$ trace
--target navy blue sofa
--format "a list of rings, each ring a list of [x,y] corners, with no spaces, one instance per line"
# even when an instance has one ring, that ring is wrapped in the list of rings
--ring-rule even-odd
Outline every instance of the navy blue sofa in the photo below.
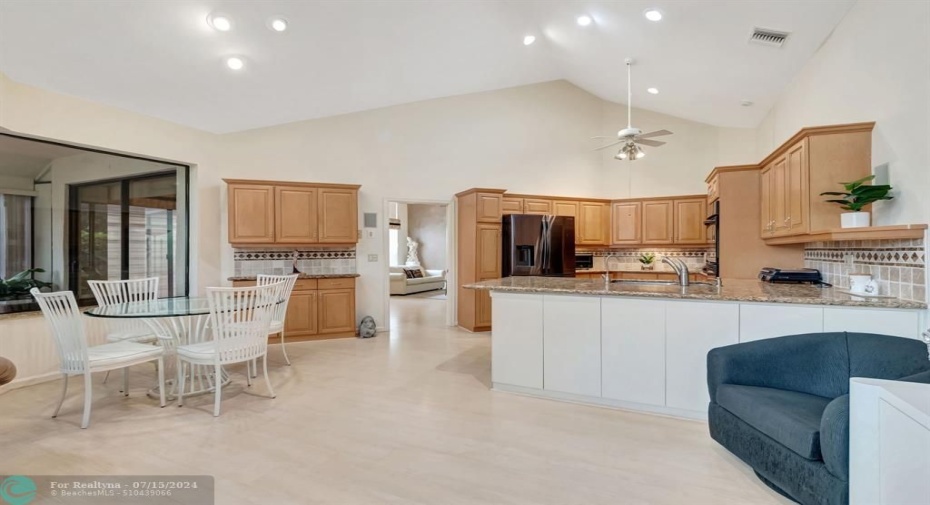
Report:
[[[709,427],[712,438],[754,469],[760,479],[777,492],[804,505],[848,505],[849,431],[849,377],[861,377],[930,383],[930,362],[925,344],[918,340],[883,335],[839,332],[787,336],[732,345],[711,350],[707,357],[707,379],[710,396]]]

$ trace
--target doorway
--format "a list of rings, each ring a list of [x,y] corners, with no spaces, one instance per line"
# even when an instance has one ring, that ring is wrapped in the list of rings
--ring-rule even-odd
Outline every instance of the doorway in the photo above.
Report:
[[[453,242],[454,232],[454,208],[450,201],[392,199],[385,199],[384,211],[386,218],[384,256],[387,260],[383,274],[387,291],[385,312],[389,319],[388,327],[395,331],[404,323],[414,323],[420,326],[446,327],[454,325],[454,289],[448,289],[453,286],[454,266]]]

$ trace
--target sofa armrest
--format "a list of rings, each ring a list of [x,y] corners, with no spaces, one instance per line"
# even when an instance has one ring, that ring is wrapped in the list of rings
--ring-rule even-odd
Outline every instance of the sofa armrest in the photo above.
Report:
[[[405,280],[407,276],[403,273],[390,273],[388,278],[392,281]]]
[[[849,436],[850,418],[849,393],[836,398],[827,405],[822,416],[820,427],[820,441],[822,457],[828,471],[833,475],[843,481],[849,481]]]
[[[425,270],[427,278],[428,277],[435,277],[444,278],[444,270],[440,269],[428,269],[426,270]]]

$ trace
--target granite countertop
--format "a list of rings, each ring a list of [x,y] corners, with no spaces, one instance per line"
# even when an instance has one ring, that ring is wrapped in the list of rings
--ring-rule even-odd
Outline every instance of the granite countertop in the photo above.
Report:
[[[748,302],[782,303],[912,309],[927,309],[927,303],[889,298],[864,298],[842,293],[833,288],[822,288],[810,285],[796,284],[774,284],[753,280],[723,279],[722,286],[694,284],[684,288],[677,285],[644,285],[617,283],[606,285],[603,280],[551,277],[522,276],[483,281],[463,286],[467,289],[531,293],[557,293],[602,296],[622,296]]]
[[[670,269],[663,269],[645,270],[638,268],[622,268],[616,269],[610,269],[610,273],[648,273],[671,274],[675,274],[674,270]],[[590,273],[601,274],[606,273],[606,270],[601,268],[592,268],[590,269],[576,269],[576,274],[581,273]],[[701,270],[690,270],[689,274],[696,274],[705,275]]]
[[[323,279],[346,278],[353,278],[360,277],[360,274],[356,273],[352,274],[310,274],[300,273],[298,275],[298,279]],[[250,276],[232,276],[227,278],[228,281],[254,281],[258,278],[255,274]]]

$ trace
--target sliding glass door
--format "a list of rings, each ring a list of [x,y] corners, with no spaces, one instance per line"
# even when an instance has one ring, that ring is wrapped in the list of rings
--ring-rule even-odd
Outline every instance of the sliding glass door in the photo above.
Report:
[[[93,296],[87,284],[87,280],[114,280],[159,277],[159,297],[179,296],[187,293],[187,262],[183,247],[186,243],[186,224],[179,216],[179,201],[184,202],[183,192],[179,199],[179,180],[177,172],[165,172],[154,175],[71,186],[69,204],[69,285],[81,303],[93,303]]]

